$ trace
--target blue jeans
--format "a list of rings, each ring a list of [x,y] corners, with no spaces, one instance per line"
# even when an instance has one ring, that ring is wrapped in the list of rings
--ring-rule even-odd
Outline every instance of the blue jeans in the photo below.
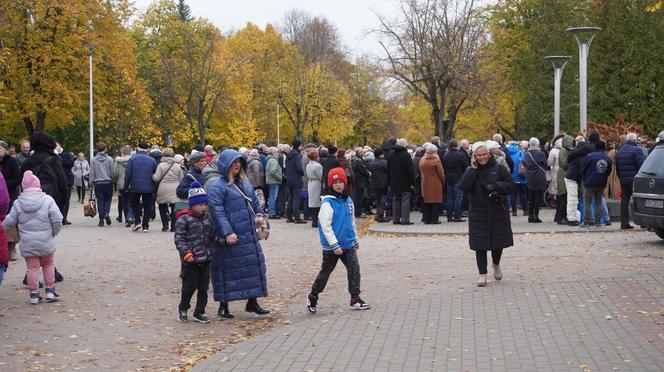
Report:
[[[269,214],[271,216],[275,216],[277,215],[276,206],[276,202],[280,185],[278,184],[269,184],[268,206]]]
[[[100,220],[110,215],[112,197],[113,193],[113,187],[112,183],[108,182],[100,182],[94,184],[94,192],[97,199],[97,206]]]
[[[446,189],[447,218],[461,218],[461,206],[463,193],[459,187],[459,183],[458,182],[454,184],[448,183],[447,182]]]
[[[5,270],[8,268],[5,265],[0,263],[0,285],[2,284],[5,272]]]
[[[134,215],[132,207],[132,200],[131,193],[125,190],[121,190],[118,202],[119,204],[119,209],[121,208],[124,215],[126,221],[134,221]],[[121,215],[121,213],[118,214]]]

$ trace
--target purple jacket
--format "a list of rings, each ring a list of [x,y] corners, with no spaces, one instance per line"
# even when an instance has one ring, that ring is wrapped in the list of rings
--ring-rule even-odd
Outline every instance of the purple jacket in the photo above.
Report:
[[[9,205],[9,200],[10,202],[7,186],[5,182],[4,176],[0,172],[0,224],[4,220],[8,211]]]

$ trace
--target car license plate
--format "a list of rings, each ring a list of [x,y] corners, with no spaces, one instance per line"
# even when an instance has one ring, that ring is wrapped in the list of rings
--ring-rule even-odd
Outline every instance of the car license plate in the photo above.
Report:
[[[664,200],[652,200],[646,199],[645,202],[645,207],[648,208],[656,208],[663,209],[664,207]]]

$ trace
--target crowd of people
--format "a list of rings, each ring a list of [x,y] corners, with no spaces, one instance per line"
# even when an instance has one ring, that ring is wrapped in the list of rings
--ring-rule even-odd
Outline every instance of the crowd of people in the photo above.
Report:
[[[63,149],[52,136],[40,132],[20,144],[20,151],[12,154],[7,143],[0,140],[0,251],[0,284],[9,262],[17,259],[17,242],[28,267],[25,281],[33,304],[41,302],[38,270],[42,268],[47,301],[59,299],[53,284],[63,278],[54,266],[55,236],[68,221],[71,192],[76,185],[79,204],[95,201],[98,227],[112,225],[113,196],[117,196],[117,222],[136,232],[148,232],[158,210],[163,232],[172,232],[181,260],[182,296],[177,319],[187,321],[190,298],[199,291],[193,320],[206,322],[207,287],[211,279],[220,317],[233,318],[227,306],[230,301],[247,300],[246,311],[262,314],[270,313],[258,304],[257,298],[267,296],[266,268],[257,230],[260,222],[285,218],[287,223],[306,224],[319,229],[324,264],[307,297],[309,311],[315,313],[318,298],[339,258],[347,267],[352,309],[370,308],[360,297],[360,280],[355,219],[374,215],[377,223],[412,225],[412,211],[420,211],[423,224],[441,224],[440,215],[446,216],[448,223],[468,222],[470,246],[476,253],[480,287],[487,284],[487,251],[492,253],[494,280],[503,279],[500,261],[503,249],[513,245],[510,216],[518,216],[519,206],[530,223],[541,223],[540,210],[549,196],[555,198],[554,223],[585,227],[611,224],[604,196],[611,173],[617,176],[622,191],[621,228],[630,230],[628,205],[633,179],[649,152],[632,132],[625,135],[620,144],[607,144],[593,131],[588,137],[560,134],[550,141],[534,138],[527,141],[507,141],[500,133],[481,143],[453,139],[445,144],[438,136],[421,145],[409,145],[406,139],[391,138],[375,149],[368,146],[344,149],[293,140],[292,144],[215,151],[214,146],[199,146],[181,155],[170,148],[139,143],[135,148],[124,144],[113,159],[105,143],[97,143],[95,156],[88,161],[83,153],[76,155]],[[664,131],[655,145],[664,146]]]

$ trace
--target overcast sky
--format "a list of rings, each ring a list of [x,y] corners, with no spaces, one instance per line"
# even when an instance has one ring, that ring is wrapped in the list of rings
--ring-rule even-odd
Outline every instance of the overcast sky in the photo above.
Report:
[[[382,50],[374,35],[365,36],[368,30],[377,27],[378,21],[374,11],[393,18],[397,4],[394,0],[338,0],[332,1],[310,0],[186,0],[194,16],[207,18],[211,21],[225,33],[242,28],[249,22],[262,27],[269,23],[275,24],[282,20],[286,12],[293,9],[303,10],[313,15],[324,16],[336,25],[345,45],[354,56],[359,56],[366,53],[381,54]],[[145,9],[153,0],[135,0],[138,8]]]

